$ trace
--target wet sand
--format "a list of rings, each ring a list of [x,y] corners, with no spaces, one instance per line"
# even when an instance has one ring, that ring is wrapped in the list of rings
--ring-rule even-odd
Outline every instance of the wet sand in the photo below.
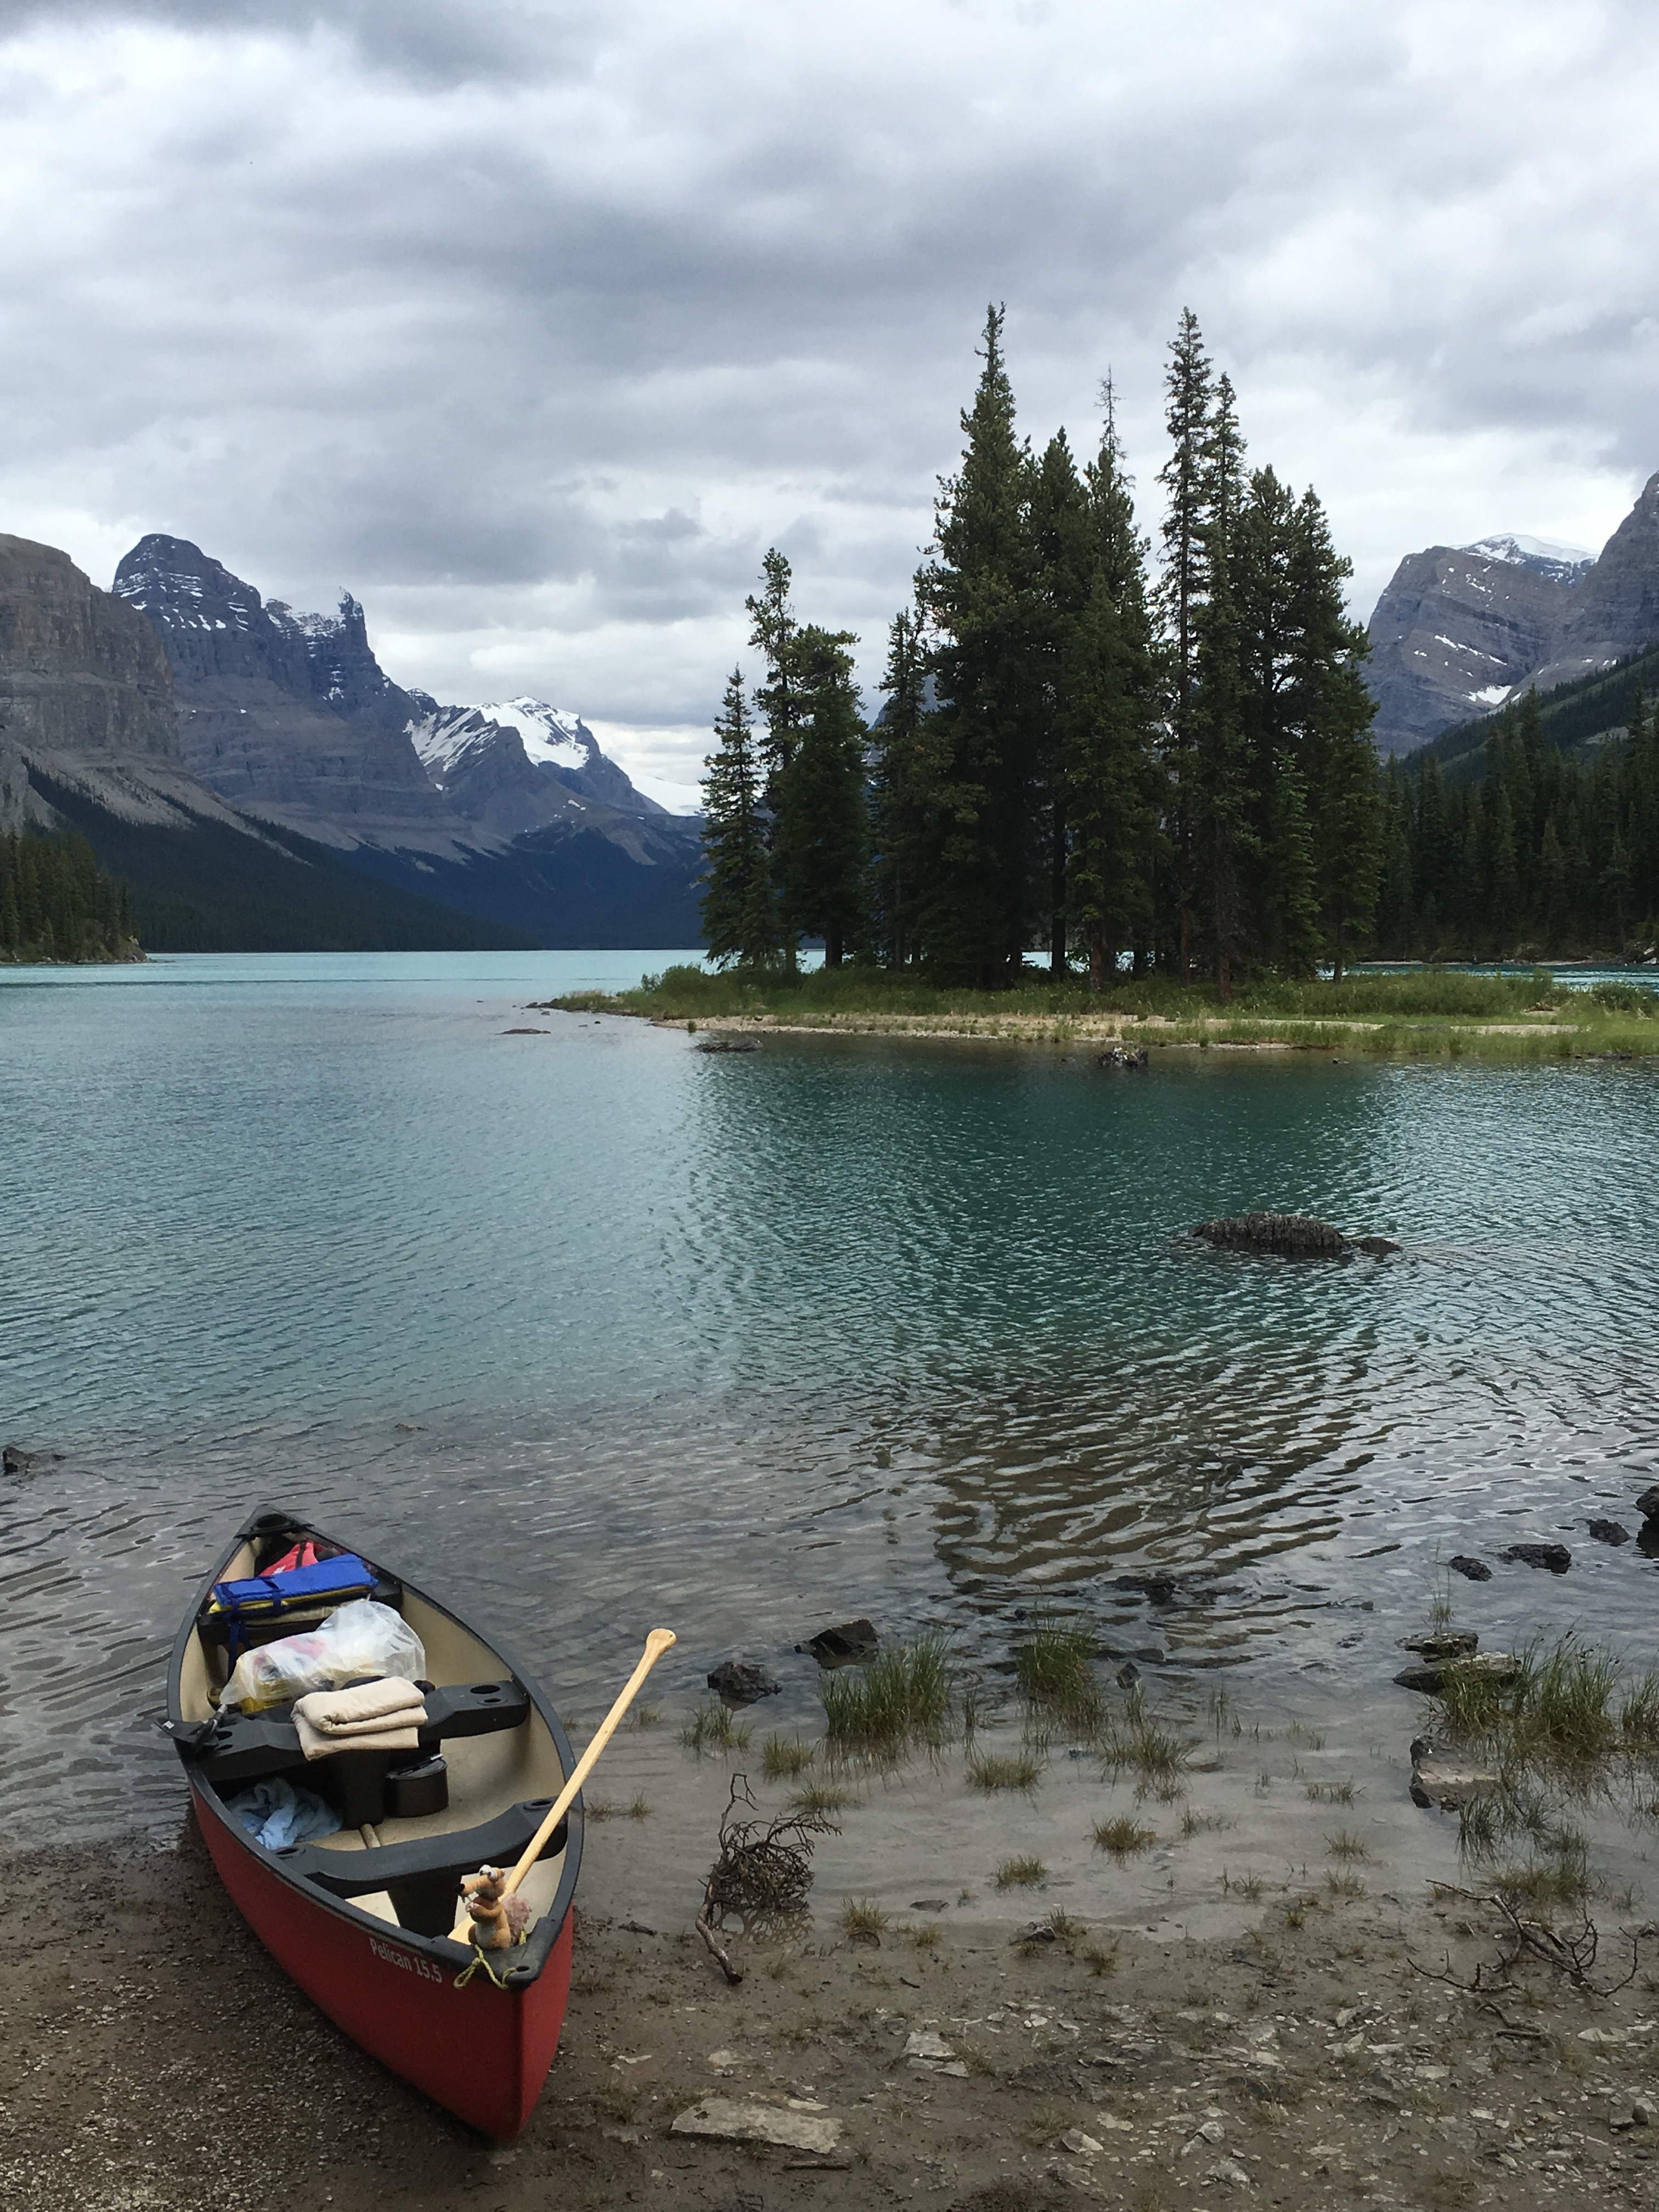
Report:
[[[876,1944],[849,1942],[828,1909],[810,1933],[770,1947],[733,1942],[746,1978],[730,1989],[690,1929],[696,1884],[678,1921],[579,1915],[575,1975],[564,2044],[528,2128],[511,2148],[489,2145],[365,2058],[285,1979],[236,1917],[190,1826],[173,1846],[83,1847],[9,1862],[9,1939],[0,1966],[0,2197],[26,2212],[321,2212],[321,2208],[690,2205],[734,2212],[924,2203],[991,2212],[1093,2201],[1151,2212],[1238,2203],[1300,2207],[1651,2204],[1659,2199],[1659,2124],[1631,2124],[1659,2081],[1659,1942],[1620,1995],[1597,1999],[1536,1966],[1484,2001],[1413,1969],[1449,1965],[1462,1980],[1496,1954],[1483,1908],[1443,1893],[1340,1896],[1315,1882],[1237,1902],[1233,1930],[1187,1942],[1089,1925],[1068,1944],[1023,1948],[1006,1922],[966,1910],[895,1916]],[[759,2100],[840,2124],[829,2156],[672,2134],[674,2114],[711,2095]],[[1609,1917],[1602,1966],[1615,1979],[1630,1961]],[[949,2058],[907,2057],[915,2037],[936,2036]]]

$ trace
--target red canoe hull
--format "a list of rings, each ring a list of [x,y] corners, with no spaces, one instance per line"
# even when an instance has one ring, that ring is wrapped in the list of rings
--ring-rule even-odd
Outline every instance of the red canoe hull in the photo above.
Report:
[[[397,1928],[370,1929],[357,1913],[310,1896],[270,1866],[227,1823],[202,1790],[192,1786],[191,1796],[201,1832],[224,1885],[241,1914],[284,1971],[347,2035],[393,2071],[471,2126],[501,2142],[519,2135],[537,2100],[559,2044],[568,1994],[574,1920],[568,1911],[541,1973],[523,1987],[497,1988],[480,1969],[464,1989],[455,1987],[457,1967],[441,1964],[399,1937]]]

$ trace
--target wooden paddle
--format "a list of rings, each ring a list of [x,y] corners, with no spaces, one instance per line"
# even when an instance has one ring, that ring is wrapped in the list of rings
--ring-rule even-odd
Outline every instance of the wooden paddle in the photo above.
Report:
[[[531,1841],[507,1876],[501,1893],[502,1899],[516,1892],[556,1830],[659,1658],[678,1641],[673,1632],[658,1628],[649,1633],[641,1659],[592,1738]],[[465,1943],[471,1942],[471,1916],[464,1900],[452,1931],[452,1940]]]

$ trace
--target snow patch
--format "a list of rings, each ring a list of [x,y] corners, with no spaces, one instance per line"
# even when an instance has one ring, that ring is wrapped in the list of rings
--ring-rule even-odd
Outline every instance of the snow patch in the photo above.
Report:
[[[1503,702],[1510,695],[1513,686],[1494,684],[1474,690],[1468,695],[1472,701],[1487,707],[1494,707]]]
[[[1582,547],[1521,533],[1500,533],[1458,549],[1514,565],[1522,565],[1535,560],[1571,568],[1592,566],[1595,555]]]
[[[480,702],[470,710],[484,719],[516,730],[532,763],[553,765],[567,770],[579,770],[587,766],[599,749],[578,715],[526,695],[502,702]]]

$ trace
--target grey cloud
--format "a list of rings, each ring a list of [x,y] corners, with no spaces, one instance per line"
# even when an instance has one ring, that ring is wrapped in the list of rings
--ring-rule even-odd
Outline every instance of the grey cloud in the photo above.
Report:
[[[100,544],[117,518],[185,532],[281,596],[326,604],[339,583],[418,609],[434,638],[515,623],[585,671],[593,714],[707,722],[761,550],[783,543],[812,611],[863,632],[868,673],[930,526],[935,475],[953,465],[986,300],[1006,298],[1014,382],[1034,435],[1063,421],[1086,449],[1098,377],[1112,364],[1151,525],[1166,336],[1187,301],[1237,383],[1253,454],[1321,485],[1370,595],[1403,550],[1492,527],[1563,531],[1552,501],[1607,504],[1659,462],[1651,423],[1654,24],[1623,5],[1579,23],[1542,0],[1506,10],[1413,0],[1370,21],[1308,0],[1139,10],[844,7],[814,17],[734,0],[691,11],[656,0],[553,8],[390,0],[325,7],[133,3],[0,12],[1,353],[12,404],[6,518],[80,516]],[[640,666],[641,630],[673,626],[672,697]],[[703,626],[706,671],[684,633]]]

